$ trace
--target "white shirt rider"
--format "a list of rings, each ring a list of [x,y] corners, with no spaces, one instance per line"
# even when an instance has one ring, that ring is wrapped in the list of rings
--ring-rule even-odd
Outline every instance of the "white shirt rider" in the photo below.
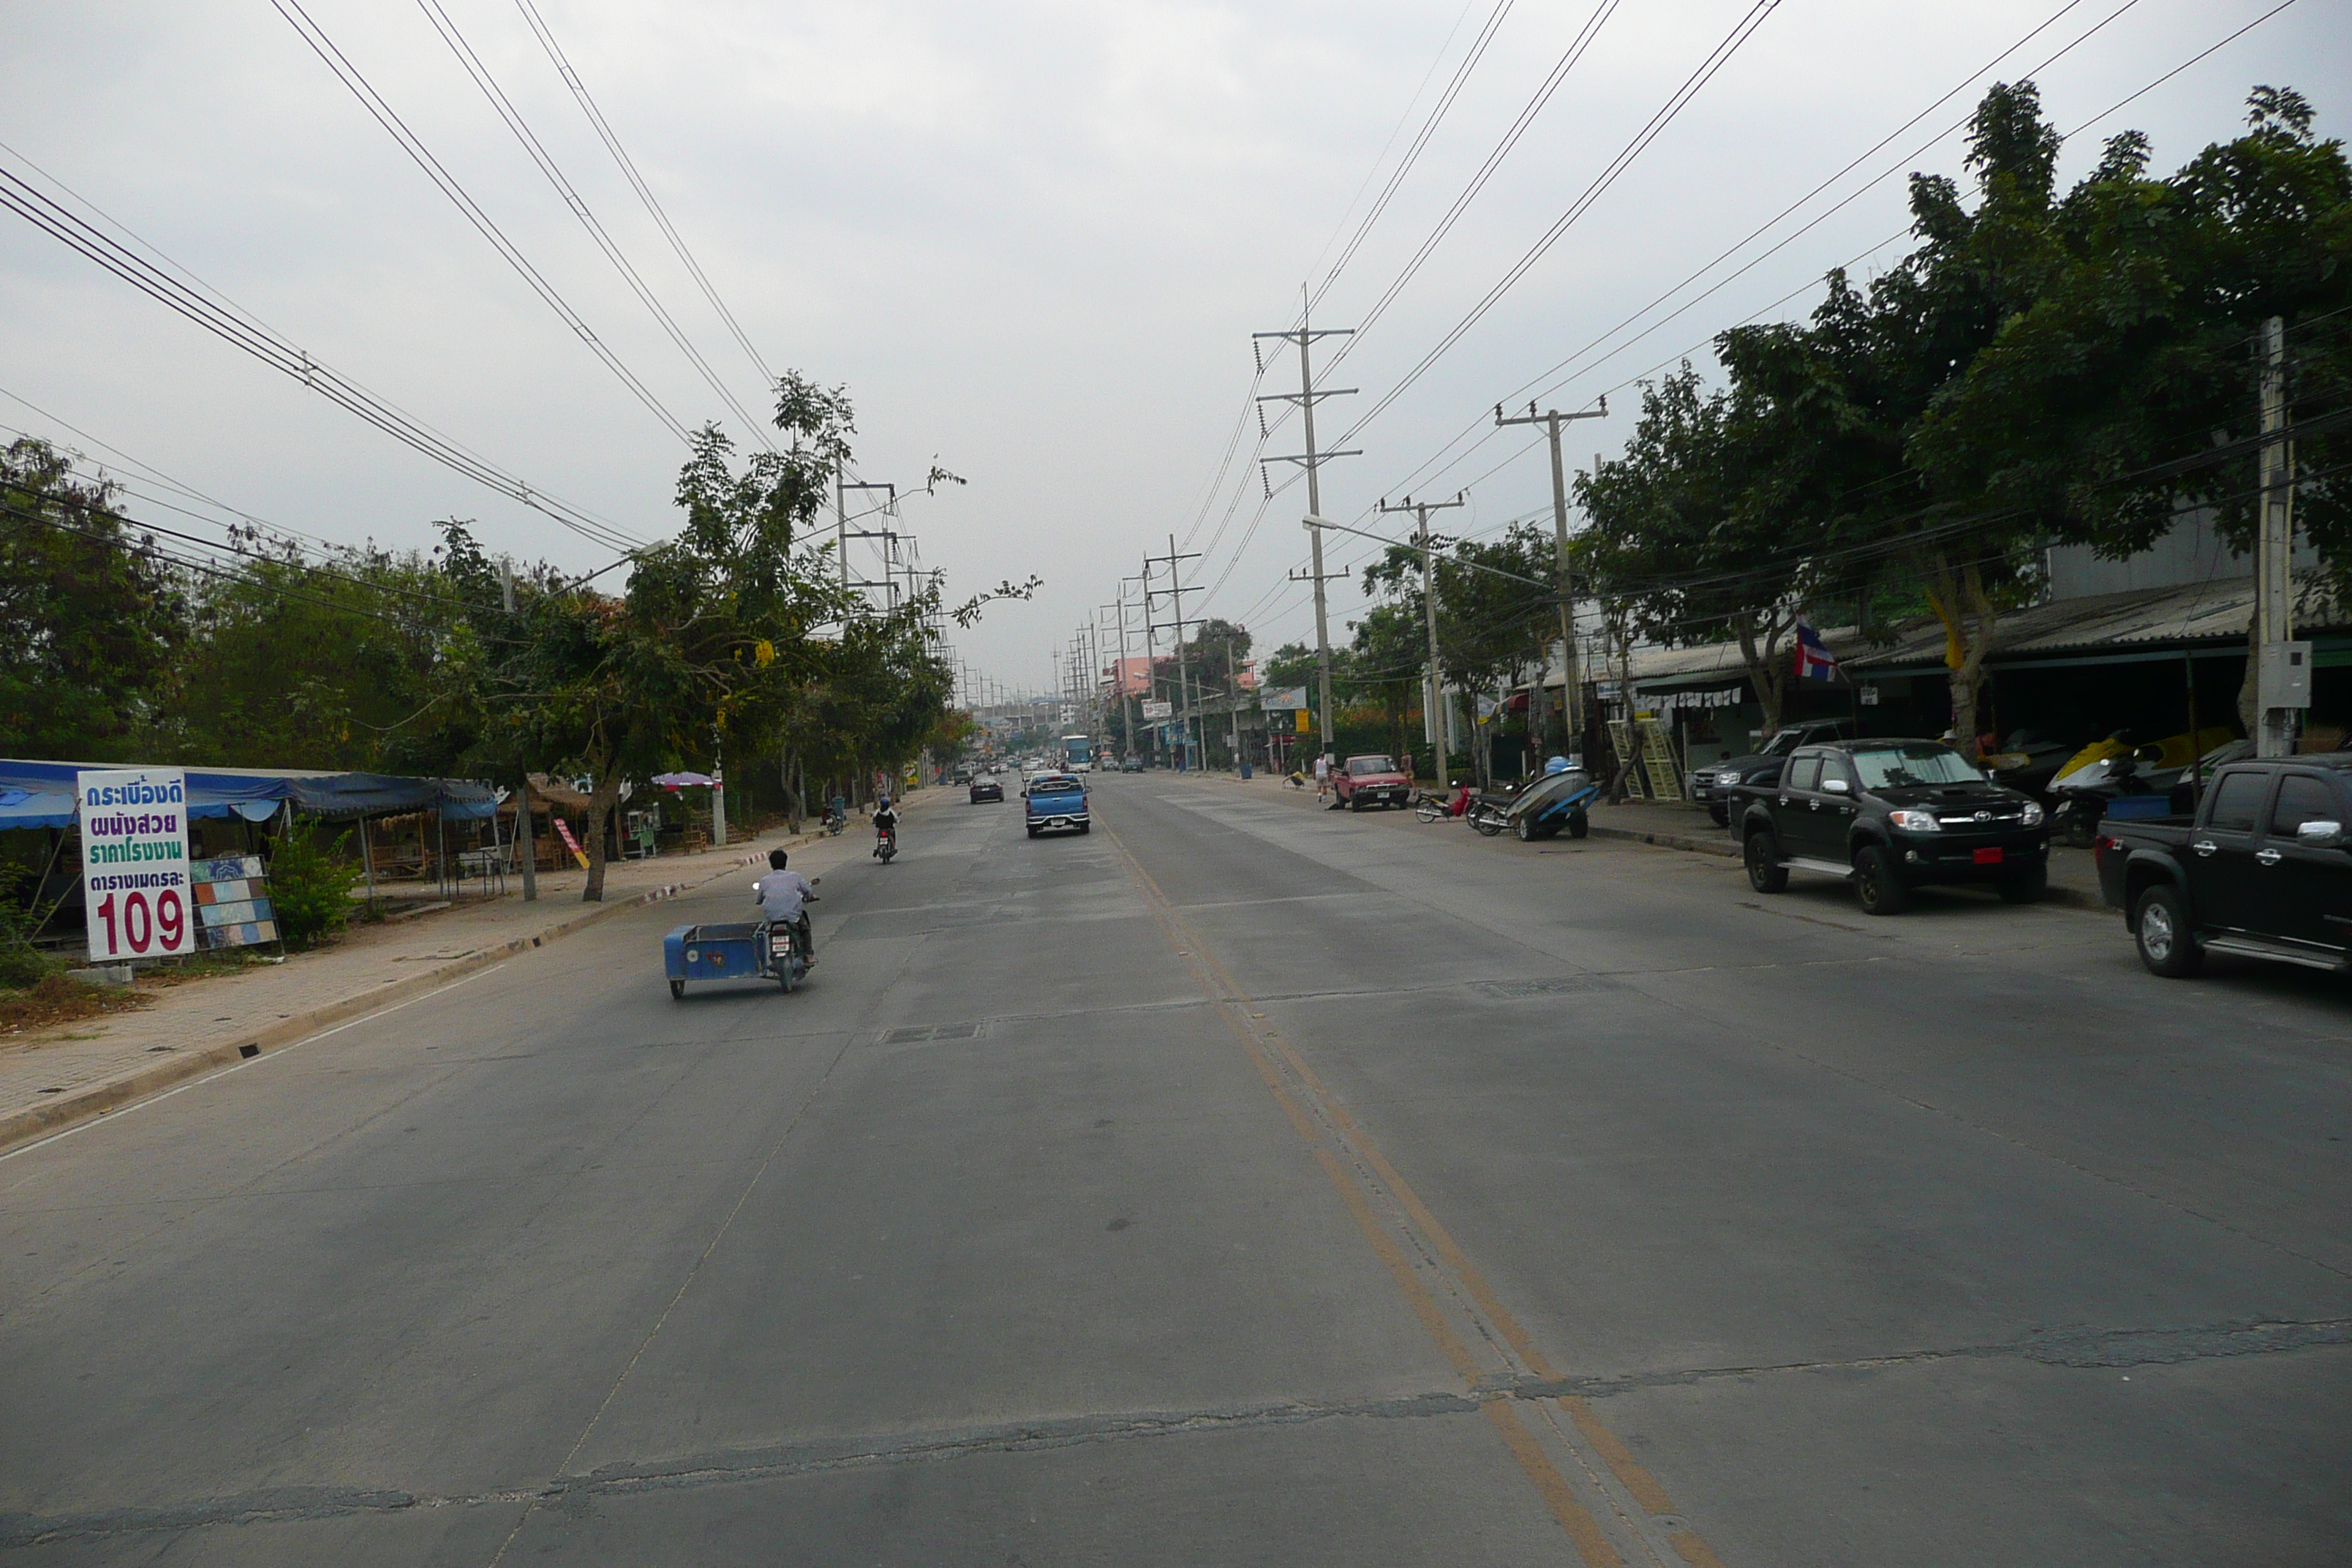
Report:
[[[777,868],[770,871],[755,883],[755,900],[770,922],[787,923],[797,921],[803,911],[804,900],[814,893],[812,885],[797,872]]]

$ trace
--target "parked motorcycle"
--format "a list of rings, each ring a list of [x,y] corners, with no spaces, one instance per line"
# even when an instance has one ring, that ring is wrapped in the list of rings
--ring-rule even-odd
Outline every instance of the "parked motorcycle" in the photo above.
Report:
[[[2072,742],[2046,739],[2032,729],[2013,731],[1996,752],[1987,754],[1981,761],[1998,784],[2039,797],[2043,796],[2053,778],[2069,767],[2080,750]]]
[[[2121,731],[2079,753],[2051,780],[2053,839],[2074,847],[2087,847],[2095,840],[2097,825],[2108,816],[2142,817],[2168,816],[2186,802],[2176,800],[2176,787],[2216,767],[2251,752],[2251,743],[2238,739],[2228,726],[2210,726],[2192,735],[2183,732],[2147,745],[2132,746],[2128,732]]]

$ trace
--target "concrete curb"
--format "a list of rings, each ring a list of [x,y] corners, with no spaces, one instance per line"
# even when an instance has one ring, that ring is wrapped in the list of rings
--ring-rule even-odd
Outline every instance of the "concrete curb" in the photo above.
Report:
[[[186,1053],[28,1109],[0,1116],[0,1152],[73,1127],[209,1072],[307,1038],[326,1028],[439,988],[497,963],[578,931],[621,912],[666,900],[723,878],[764,858],[764,849],[759,855],[732,857],[729,865],[694,881],[669,883],[616,902],[600,904],[531,934],[479,949],[420,973],[382,984],[373,990],[290,1016],[243,1038]],[[768,847],[794,848],[815,841],[817,835],[804,833]]]
[[[1727,842],[1713,842],[1674,834],[1602,826],[1597,822],[1591,825],[1590,833],[1592,837],[1642,842],[1658,847],[1734,858],[1738,858],[1739,850]]]

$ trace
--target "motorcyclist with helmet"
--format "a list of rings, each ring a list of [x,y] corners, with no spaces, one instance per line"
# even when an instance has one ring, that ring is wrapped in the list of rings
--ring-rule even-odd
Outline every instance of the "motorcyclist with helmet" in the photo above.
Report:
[[[879,796],[871,817],[877,835],[875,855],[880,856],[884,843],[887,842],[895,854],[898,816],[888,796]]]

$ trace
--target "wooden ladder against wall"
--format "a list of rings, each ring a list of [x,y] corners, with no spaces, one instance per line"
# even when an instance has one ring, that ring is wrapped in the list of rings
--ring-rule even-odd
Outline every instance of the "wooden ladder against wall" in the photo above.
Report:
[[[1651,784],[1652,798],[1662,801],[1680,801],[1684,799],[1679,770],[1670,737],[1661,721],[1647,717],[1637,719],[1642,742],[1641,755]]]

